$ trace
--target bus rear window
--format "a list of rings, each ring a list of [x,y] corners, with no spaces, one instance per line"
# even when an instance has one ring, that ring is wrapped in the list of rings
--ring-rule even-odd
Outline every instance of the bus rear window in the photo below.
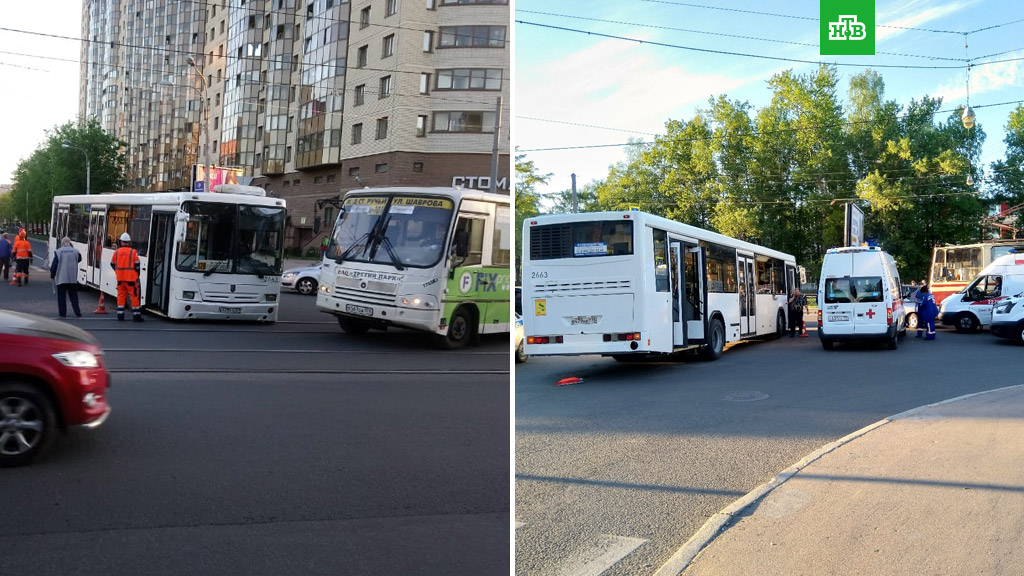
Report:
[[[569,258],[587,258],[604,256],[633,255],[633,221],[603,221],[568,223],[535,226],[530,228],[530,244],[529,259],[534,260]]]
[[[860,303],[883,302],[882,281],[881,277],[846,277],[844,278],[829,278],[825,280],[824,291],[825,303],[831,304],[836,303]]]

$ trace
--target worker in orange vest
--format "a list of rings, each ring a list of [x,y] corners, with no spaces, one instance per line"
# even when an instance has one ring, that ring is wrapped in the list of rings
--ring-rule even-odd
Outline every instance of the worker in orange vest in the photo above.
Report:
[[[11,281],[11,285],[21,286],[23,281],[26,286],[29,280],[29,265],[33,256],[31,246],[27,239],[25,230],[21,228],[12,248],[16,260],[15,273],[15,278]]]
[[[139,288],[140,260],[137,251],[130,246],[131,240],[130,235],[126,232],[120,236],[120,246],[114,253],[111,264],[115,272],[117,284],[117,319],[123,322],[126,302],[130,296],[134,322],[142,322]]]

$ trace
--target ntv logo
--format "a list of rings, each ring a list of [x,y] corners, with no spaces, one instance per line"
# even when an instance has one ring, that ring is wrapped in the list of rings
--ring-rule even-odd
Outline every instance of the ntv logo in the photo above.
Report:
[[[832,41],[843,40],[863,40],[867,38],[866,29],[865,24],[858,22],[856,15],[839,15],[839,21],[829,22],[829,33],[828,40]]]

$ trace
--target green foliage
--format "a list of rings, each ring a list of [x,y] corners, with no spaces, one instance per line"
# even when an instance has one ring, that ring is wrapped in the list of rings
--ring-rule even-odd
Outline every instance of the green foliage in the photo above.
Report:
[[[535,186],[539,184],[546,184],[552,174],[539,174],[532,161],[527,161],[524,154],[516,154],[515,159],[515,167],[516,173],[514,202],[515,206],[515,246],[522,246],[522,229],[523,223],[526,219],[540,214],[540,207],[541,197]],[[521,268],[521,251],[517,251],[516,258],[516,271]]]
[[[123,171],[124,157],[121,151],[122,143],[104,132],[97,121],[93,119],[80,126],[70,122],[47,132],[47,140],[26,159],[21,161],[14,172],[11,192],[3,208],[5,216],[10,211],[17,220],[39,221],[50,220],[53,196],[71,194],[84,194],[86,190],[86,177],[89,172],[90,194],[119,191],[124,185]],[[62,145],[66,140],[72,146],[67,148]],[[86,153],[89,159],[87,171]]]

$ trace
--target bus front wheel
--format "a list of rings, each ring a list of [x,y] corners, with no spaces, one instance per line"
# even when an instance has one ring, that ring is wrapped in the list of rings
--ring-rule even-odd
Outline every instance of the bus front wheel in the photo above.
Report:
[[[719,359],[722,355],[724,349],[725,339],[724,327],[721,321],[716,318],[710,322],[705,346],[703,350],[703,356],[705,360],[710,361]]]
[[[464,309],[460,308],[454,312],[449,324],[447,333],[442,340],[443,347],[451,350],[463,348],[469,343],[473,335],[473,325],[469,314]]]
[[[338,321],[339,325],[344,332],[351,335],[358,336],[366,334],[370,328],[369,324],[361,321],[339,316]]]

